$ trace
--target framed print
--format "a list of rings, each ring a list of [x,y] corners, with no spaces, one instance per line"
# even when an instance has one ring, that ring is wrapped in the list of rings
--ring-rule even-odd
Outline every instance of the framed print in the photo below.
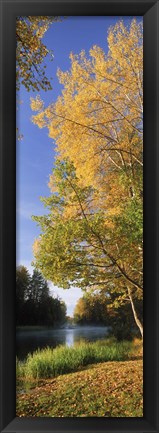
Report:
[[[101,432],[159,432],[158,414],[159,398],[158,364],[159,310],[158,281],[158,182],[159,162],[158,139],[158,97],[159,5],[158,1],[73,1],[1,1],[1,74],[1,277],[1,432],[7,432]]]

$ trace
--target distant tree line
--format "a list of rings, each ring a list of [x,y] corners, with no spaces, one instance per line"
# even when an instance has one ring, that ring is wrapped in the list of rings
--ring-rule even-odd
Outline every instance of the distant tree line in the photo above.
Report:
[[[34,269],[32,277],[26,267],[22,266],[18,266],[16,270],[16,325],[19,326],[31,325],[52,326],[65,322],[66,316],[66,307],[65,303],[58,298],[50,296],[49,289],[47,282],[42,275],[38,270]]]
[[[107,325],[108,321],[107,306],[107,297],[97,293],[96,294],[92,293],[86,293],[83,297],[79,299],[76,305],[74,312],[74,318],[75,322],[82,325],[85,324],[93,324],[98,325],[100,324]]]
[[[110,296],[110,294],[97,291],[96,293],[90,292],[86,292],[83,297],[79,299],[75,307],[74,312],[74,319],[75,323],[82,325],[103,325],[111,327],[111,332],[118,340],[127,339],[132,339],[134,335],[140,336],[139,330],[137,328],[133,317],[131,313],[131,308],[130,303],[125,301],[121,304],[117,302],[115,304],[115,299],[117,299],[118,293],[116,292]],[[135,303],[135,307],[139,317],[142,323],[142,301],[137,299],[136,299]]]

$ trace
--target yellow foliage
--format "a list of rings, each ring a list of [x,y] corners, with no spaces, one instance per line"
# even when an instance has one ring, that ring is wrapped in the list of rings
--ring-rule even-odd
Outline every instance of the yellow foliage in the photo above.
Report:
[[[32,110],[35,111],[40,111],[44,108],[44,104],[40,97],[40,95],[37,95],[35,98],[31,97],[30,100],[30,105]]]
[[[33,121],[41,127],[48,126],[49,136],[56,140],[57,150],[60,154],[60,158],[70,158],[74,164],[81,183],[100,188],[107,172],[116,168],[121,171],[134,162],[142,165],[142,61],[143,55],[142,42],[142,31],[141,26],[134,19],[128,31],[121,20],[115,27],[110,29],[108,37],[109,51],[107,56],[101,48],[94,46],[90,51],[90,56],[88,60],[83,50],[79,56],[71,54],[71,70],[66,72],[58,71],[58,77],[64,88],[56,103],[51,105],[43,111],[43,118],[41,112],[33,117]]]
[[[33,253],[36,258],[36,256],[37,252],[38,253],[40,245],[40,240],[41,239],[37,238],[34,240],[33,249]]]
[[[90,202],[83,200],[90,221],[93,214],[94,217],[94,232],[89,222],[89,231],[95,239],[93,244],[96,259],[96,246],[99,255],[104,243],[106,247],[103,253],[107,259],[115,258],[112,262],[117,269],[119,274],[123,275],[130,285],[141,288],[142,272],[141,223],[142,188],[143,124],[143,43],[142,26],[133,19],[129,28],[125,27],[122,21],[110,28],[108,36],[108,53],[98,46],[92,46],[88,58],[83,50],[79,55],[70,54],[71,66],[69,71],[63,72],[58,69],[58,78],[63,87],[62,92],[57,101],[44,109],[41,100],[32,101],[32,108],[40,110],[33,117],[33,122],[41,128],[47,126],[49,135],[55,142],[59,160],[72,162],[77,176],[76,181],[79,188],[92,187]],[[82,218],[82,212],[79,205],[79,201],[67,191],[65,205],[61,218],[67,221]],[[52,193],[57,191],[57,179],[51,174],[49,185]],[[118,278],[119,287],[123,285],[123,279]],[[105,227],[100,224],[101,214],[104,221]],[[136,208],[132,204],[137,196]],[[121,228],[117,225],[121,218]],[[96,237],[96,227],[98,227],[98,232]],[[105,272],[104,266],[101,274]],[[134,216],[137,209],[138,215]],[[125,273],[131,277],[125,277]],[[128,209],[127,214],[123,212]],[[137,278],[139,282],[137,286]]]

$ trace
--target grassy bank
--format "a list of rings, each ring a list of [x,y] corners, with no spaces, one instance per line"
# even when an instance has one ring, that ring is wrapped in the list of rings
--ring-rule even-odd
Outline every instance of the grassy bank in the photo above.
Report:
[[[123,342],[117,342],[112,339],[107,339],[105,340],[92,343],[80,342],[82,343],[72,346],[74,347],[61,346],[54,349],[48,348],[34,352],[33,355],[29,354],[25,362],[21,362],[17,361],[17,378],[35,379],[44,378],[52,378],[68,373],[74,372],[90,364],[95,364],[100,362],[117,361],[123,361],[129,359],[133,347],[133,343],[125,341]]]
[[[143,417],[143,405],[142,398],[143,394],[142,381],[143,374],[142,371],[142,360],[131,360],[124,362],[117,361],[101,363],[87,367],[82,371],[61,376],[53,379],[41,380],[28,391],[17,394],[17,416],[24,417],[109,417]]]

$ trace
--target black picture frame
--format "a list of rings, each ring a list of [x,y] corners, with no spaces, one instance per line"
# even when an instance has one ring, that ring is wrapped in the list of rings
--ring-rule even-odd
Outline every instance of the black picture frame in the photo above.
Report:
[[[0,234],[1,294],[0,312],[1,324],[0,350],[1,356],[1,402],[0,429],[2,433],[17,432],[39,432],[44,433],[49,432],[62,433],[66,432],[79,433],[98,432],[155,433],[159,432],[159,418],[157,408],[159,408],[159,376],[158,372],[159,338],[159,328],[158,324],[159,310],[159,277],[157,264],[159,263],[159,243],[158,228],[159,206],[159,151],[158,134],[159,93],[159,0],[109,0],[53,1],[41,0],[15,1],[1,0],[1,70],[1,126],[0,130],[1,138],[1,165],[0,174],[1,200],[0,207],[1,211]],[[143,16],[144,26],[144,414],[143,418],[15,418],[16,410],[15,350],[15,280],[16,258],[16,214],[15,210],[16,196],[16,134],[15,130],[16,120],[15,64],[15,18],[20,15],[105,15],[114,16],[139,15]]]

